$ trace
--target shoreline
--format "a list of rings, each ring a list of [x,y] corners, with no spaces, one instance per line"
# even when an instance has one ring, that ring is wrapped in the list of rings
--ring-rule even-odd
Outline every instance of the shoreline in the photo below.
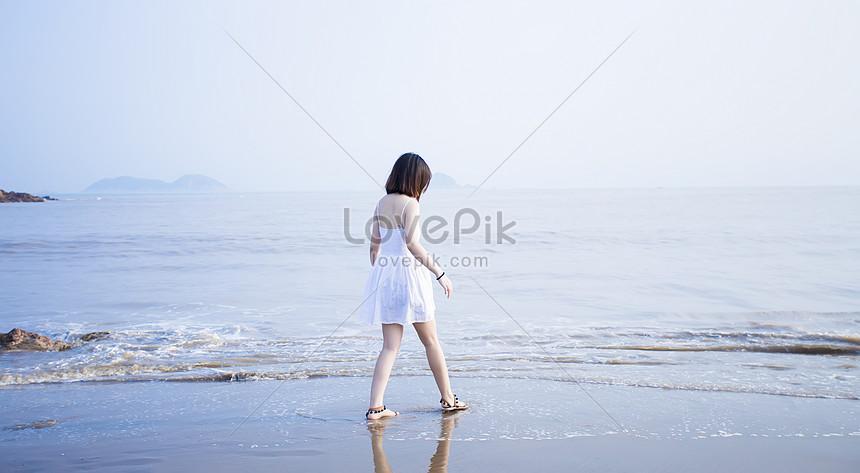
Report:
[[[457,394],[472,407],[443,415],[438,409],[438,395],[431,376],[391,377],[386,402],[401,415],[385,421],[364,421],[369,377],[347,377],[281,381],[73,383],[0,388],[0,401],[7,410],[0,436],[5,453],[0,464],[18,470],[97,469],[123,471],[147,466],[156,471],[211,469],[215,471],[256,468],[315,471],[407,471],[448,464],[455,471],[519,471],[540,468],[546,471],[604,471],[609,470],[668,471],[694,468],[711,471],[807,470],[828,462],[829,471],[853,471],[860,460],[860,409],[859,401],[771,396],[757,394],[668,390],[606,385],[585,385],[588,392],[630,432],[629,438],[574,383],[542,380],[516,380],[496,378],[452,378]],[[232,435],[232,431],[271,393],[271,398]]]

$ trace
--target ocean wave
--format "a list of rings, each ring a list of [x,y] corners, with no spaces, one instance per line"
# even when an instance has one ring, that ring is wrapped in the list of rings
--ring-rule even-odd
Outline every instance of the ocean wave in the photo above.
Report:
[[[149,366],[151,367],[131,367],[110,374],[96,369],[93,373],[108,374],[103,376],[77,378],[61,373],[43,373],[30,377],[18,377],[13,382],[0,376],[0,384],[7,387],[37,384],[50,384],[76,382],[99,383],[154,382],[203,382],[222,383],[272,381],[307,380],[318,378],[361,377],[368,378],[373,374],[367,370],[306,370],[291,372],[232,371],[212,373],[198,373],[186,371],[188,367]],[[826,393],[762,386],[733,386],[707,382],[699,383],[657,382],[626,380],[596,376],[590,377],[571,378],[567,376],[546,376],[503,371],[491,373],[470,373],[452,372],[452,378],[511,379],[537,380],[598,385],[611,385],[689,391],[701,391],[785,396],[789,397],[852,400],[860,400],[860,394],[846,392]],[[428,376],[426,372],[414,373],[398,373],[398,377]],[[114,376],[121,372],[125,376]]]
[[[575,331],[549,333],[535,330],[535,338],[525,334],[465,334],[444,339],[451,376],[530,379],[571,380],[569,373],[579,382],[676,389],[738,392],[846,399],[857,398],[858,385],[856,356],[860,354],[860,339],[851,333],[808,332],[786,323],[767,327],[758,324],[747,327],[717,327],[681,330],[666,330],[655,327],[585,327]],[[192,382],[240,382],[340,376],[370,376],[379,346],[380,336],[341,334],[328,337],[266,337],[267,333],[259,328],[236,325],[222,326],[190,323],[180,317],[168,322],[139,324],[62,352],[0,353],[6,362],[0,370],[0,387],[83,382],[185,381]],[[394,376],[422,376],[428,374],[423,346],[403,344]],[[78,332],[66,332],[66,341],[81,340]]]
[[[696,346],[645,346],[625,345],[583,346],[577,347],[583,349],[620,350],[645,351],[688,352],[744,352],[777,353],[812,355],[860,355],[860,347],[849,347],[833,345],[816,345],[804,344],[782,345],[769,345],[738,344],[734,345]]]

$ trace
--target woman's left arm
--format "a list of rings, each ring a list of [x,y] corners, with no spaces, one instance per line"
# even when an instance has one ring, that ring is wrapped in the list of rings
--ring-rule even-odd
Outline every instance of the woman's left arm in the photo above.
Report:
[[[438,266],[419,242],[419,237],[418,222],[420,210],[417,201],[410,201],[407,205],[405,213],[406,233],[407,233],[406,240],[407,248],[413,256],[431,272],[433,273],[437,280],[443,288],[445,295],[450,298],[453,291],[452,283],[441,267]]]
[[[408,203],[405,210],[405,216],[406,240],[407,248],[414,257],[432,273],[438,278],[444,271],[437,265],[434,262],[427,252],[419,242],[419,236],[420,232],[418,226],[420,208],[417,202],[413,200]]]

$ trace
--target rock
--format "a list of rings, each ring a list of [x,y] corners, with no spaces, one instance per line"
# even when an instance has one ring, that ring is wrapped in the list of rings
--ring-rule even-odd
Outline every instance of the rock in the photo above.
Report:
[[[44,420],[36,421],[25,424],[18,424],[8,427],[4,427],[4,430],[14,430],[37,429],[41,429],[51,427],[57,424],[58,421],[53,419],[48,419]]]
[[[94,332],[86,334],[81,337],[81,340],[85,342],[96,341],[106,338],[111,332],[107,331],[100,332]]]
[[[9,332],[4,334],[0,334],[0,348],[5,349],[33,350],[44,351],[56,351],[69,349],[75,345],[62,341],[56,341],[44,336],[35,333],[22,330],[18,328],[15,328]]]
[[[43,202],[46,200],[44,198],[25,193],[11,192],[6,192],[0,189],[0,202]]]

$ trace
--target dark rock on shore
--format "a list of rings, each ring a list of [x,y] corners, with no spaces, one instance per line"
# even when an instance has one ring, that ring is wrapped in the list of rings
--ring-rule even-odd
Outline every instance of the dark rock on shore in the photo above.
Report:
[[[80,345],[81,343],[71,343],[57,340],[53,340],[48,337],[44,336],[17,328],[15,328],[6,334],[0,333],[0,349],[9,350],[15,349],[22,350],[47,351],[57,351],[66,350]],[[106,338],[111,332],[104,331],[102,332],[91,332],[80,337],[81,342],[88,342],[97,341]]]
[[[100,332],[94,332],[86,334],[81,337],[81,340],[85,342],[96,341],[106,338],[110,333],[109,331],[104,331]]]
[[[48,337],[31,332],[22,330],[18,328],[15,328],[9,332],[4,334],[0,334],[0,348],[5,349],[35,350],[44,351],[58,351],[70,348],[75,345],[66,342],[53,340]]]
[[[46,199],[42,197],[36,196],[31,195],[31,194],[15,192],[6,192],[0,189],[0,203],[9,202],[44,202]],[[50,200],[56,200],[49,197],[47,198]]]
[[[4,427],[4,430],[15,430],[36,429],[40,429],[52,427],[57,424],[58,421],[53,419],[46,419],[32,422],[24,424],[18,424],[8,427]]]

